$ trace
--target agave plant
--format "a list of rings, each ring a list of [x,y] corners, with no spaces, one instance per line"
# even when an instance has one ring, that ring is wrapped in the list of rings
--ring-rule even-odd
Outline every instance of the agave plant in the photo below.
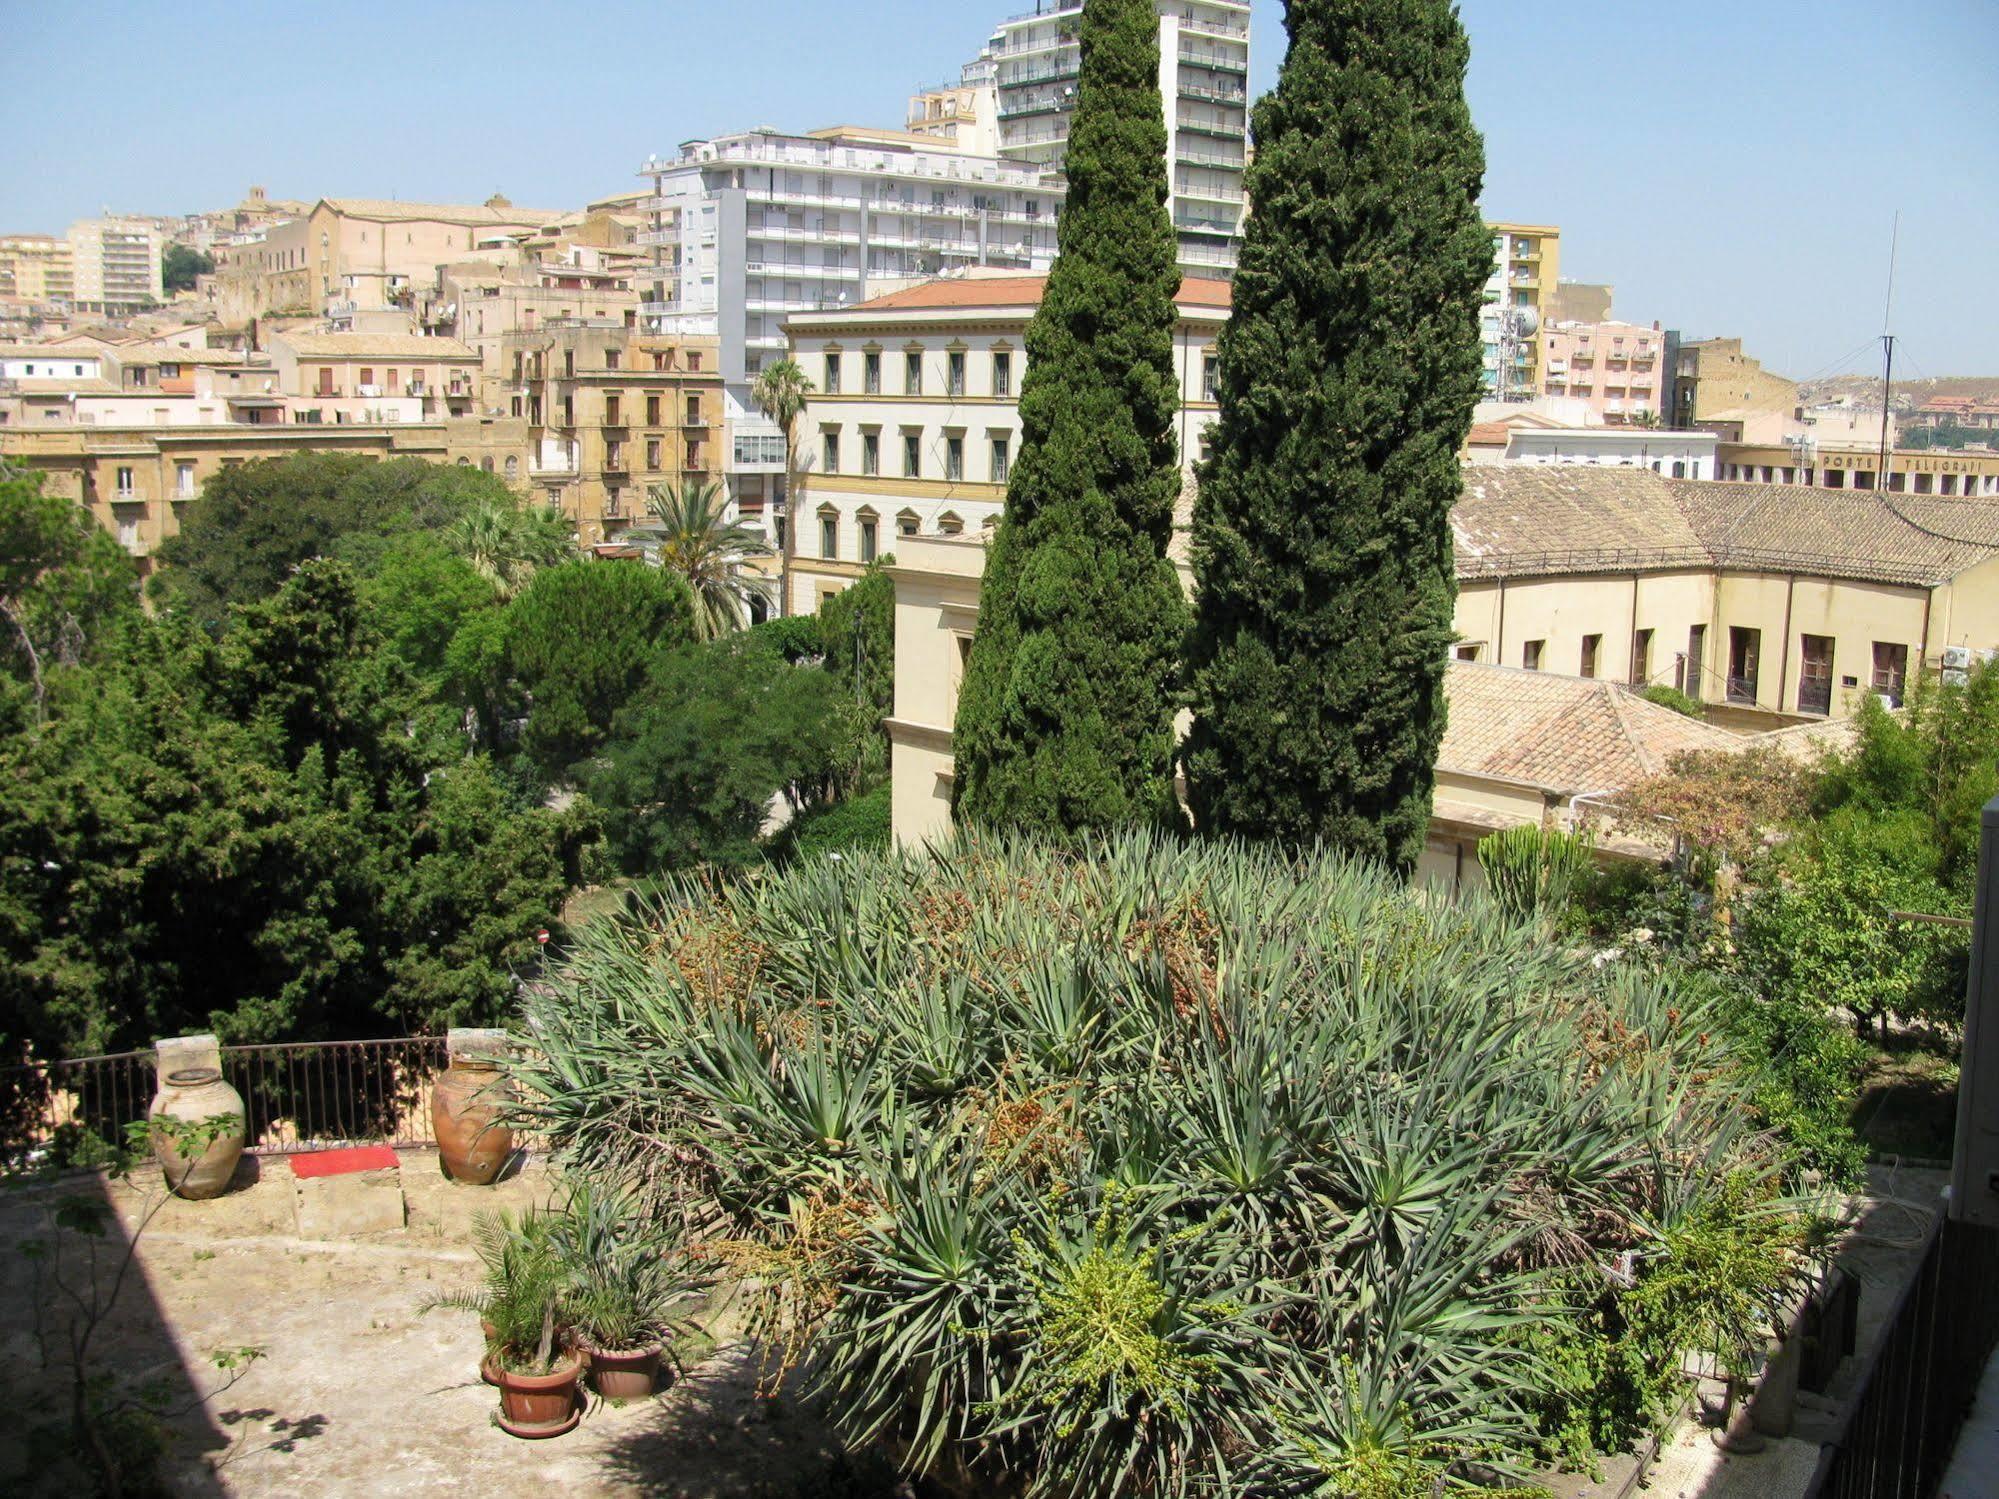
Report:
[[[1739,1226],[1723,1183],[1768,1178],[1769,1146],[1746,1124],[1748,1080],[1697,999],[1657,972],[1594,966],[1494,900],[1436,901],[1338,858],[1130,834],[1067,851],[1000,836],[913,855],[878,853],[727,885],[683,879],[634,900],[627,917],[590,924],[559,978],[526,1001],[539,1049],[522,1064],[523,1118],[579,1169],[625,1192],[669,1247],[691,1218],[711,1238],[708,1253],[741,1269],[774,1374],[808,1378],[850,1438],[887,1443],[910,1471],[969,1487],[1000,1473],[1047,1495],[1327,1492],[1400,1475],[1459,1489],[1527,1466],[1539,1453],[1531,1411],[1556,1376],[1535,1349],[1572,1326],[1578,1286],[1607,1287],[1606,1270],[1667,1263],[1687,1224]],[[1781,1254],[1746,1233],[1738,1288],[1777,1283]]]

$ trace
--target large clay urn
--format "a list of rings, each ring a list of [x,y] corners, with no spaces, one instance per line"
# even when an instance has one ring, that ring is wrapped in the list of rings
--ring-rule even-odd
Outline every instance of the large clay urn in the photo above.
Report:
[[[172,1120],[176,1125],[202,1129],[220,1117],[230,1116],[231,1122],[203,1147],[199,1137],[189,1138],[182,1130],[155,1128],[152,1133],[154,1152],[170,1189],[186,1199],[205,1199],[219,1196],[228,1186],[245,1146],[245,1109],[242,1097],[213,1067],[196,1067],[168,1072],[148,1111],[149,1120]]]
[[[513,1152],[513,1134],[501,1120],[510,1101],[508,1085],[496,1058],[475,1054],[456,1055],[433,1087],[432,1122],[443,1169],[454,1181],[474,1185],[491,1185]]]

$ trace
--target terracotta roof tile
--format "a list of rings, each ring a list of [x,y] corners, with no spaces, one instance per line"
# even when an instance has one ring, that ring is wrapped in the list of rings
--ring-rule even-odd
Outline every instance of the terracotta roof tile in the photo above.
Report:
[[[1471,662],[1451,662],[1446,679],[1449,718],[1438,761],[1439,771],[1500,778],[1552,788],[1570,795],[1620,789],[1662,771],[1675,756],[1694,750],[1743,748],[1746,737],[1655,705],[1615,683]]]
[[[475,364],[481,359],[477,352],[456,340],[424,337],[405,333],[321,333],[288,332],[274,335],[273,342],[283,342],[296,355],[313,357],[382,358],[426,360]]]

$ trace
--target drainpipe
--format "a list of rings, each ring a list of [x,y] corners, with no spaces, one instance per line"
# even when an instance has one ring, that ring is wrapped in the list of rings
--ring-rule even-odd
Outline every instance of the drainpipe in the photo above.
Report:
[[[1778,712],[1784,711],[1785,698],[1788,692],[1788,673],[1795,591],[1796,575],[1792,574],[1788,578],[1786,612],[1781,645],[1782,655],[1780,665],[1780,683],[1776,706]]]
[[[1494,665],[1506,665],[1504,631],[1506,592],[1506,580],[1503,575],[1498,578],[1498,616],[1496,638],[1494,648]]]

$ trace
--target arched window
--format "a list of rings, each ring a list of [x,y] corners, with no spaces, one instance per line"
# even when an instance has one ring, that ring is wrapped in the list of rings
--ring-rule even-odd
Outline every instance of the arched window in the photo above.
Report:
[[[517,457],[509,455],[505,460],[504,470],[506,479],[510,481],[517,480],[519,475],[519,461]]]

